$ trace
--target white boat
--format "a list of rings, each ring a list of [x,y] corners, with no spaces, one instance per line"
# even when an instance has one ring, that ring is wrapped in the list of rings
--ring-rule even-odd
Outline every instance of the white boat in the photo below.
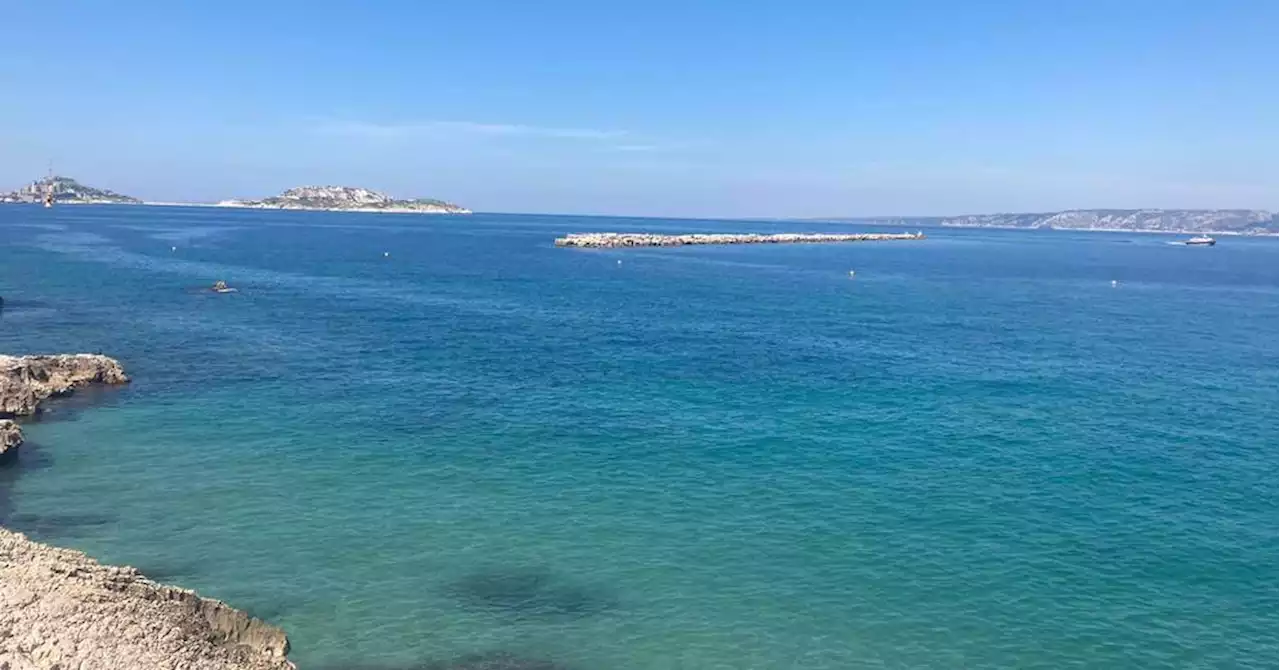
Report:
[[[1200,235],[1202,236],[1197,236],[1185,241],[1184,244],[1188,245],[1205,246],[1212,246],[1216,244],[1216,240],[1213,238],[1206,235]]]

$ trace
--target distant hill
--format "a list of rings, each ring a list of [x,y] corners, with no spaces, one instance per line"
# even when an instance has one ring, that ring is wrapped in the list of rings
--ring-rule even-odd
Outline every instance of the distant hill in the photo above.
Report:
[[[1152,209],[1130,210],[1097,209],[1041,213],[988,214],[944,217],[874,217],[855,219],[832,219],[842,221],[903,225],[1077,230],[1264,235],[1280,234],[1280,221],[1275,213],[1259,210],[1166,210]]]
[[[61,176],[53,176],[34,181],[22,188],[7,194],[0,195],[0,203],[41,203],[46,192],[52,188],[53,201],[57,204],[141,204],[142,200],[104,189],[100,189],[84,185],[72,178]]]
[[[342,186],[306,186],[286,190],[281,195],[260,200],[229,200],[220,202],[219,206],[271,209],[425,213],[470,214],[470,210],[451,203],[434,199],[419,199],[403,200],[395,199],[383,193],[363,188]]]

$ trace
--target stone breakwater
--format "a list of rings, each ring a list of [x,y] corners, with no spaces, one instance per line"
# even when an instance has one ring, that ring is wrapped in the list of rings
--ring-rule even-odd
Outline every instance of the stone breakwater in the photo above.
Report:
[[[555,239],[555,247],[595,248],[650,247],[663,247],[693,245],[756,244],[820,243],[908,240],[924,240],[924,233],[798,233],[764,234],[751,233],[737,234],[680,234],[676,235],[637,233],[584,233],[572,234]]]
[[[40,404],[47,398],[70,394],[77,388],[90,384],[121,384],[129,381],[120,363],[114,359],[98,354],[64,354],[21,356],[0,355],[0,417],[11,417],[37,414],[40,410]]]
[[[0,667],[9,670],[48,670],[74,668],[82,670],[139,670],[161,668],[192,670],[293,670],[295,666],[285,658],[290,645],[284,632],[216,600],[204,598],[192,591],[153,582],[131,567],[103,566],[81,552],[49,546],[32,541],[24,535],[0,528]]]

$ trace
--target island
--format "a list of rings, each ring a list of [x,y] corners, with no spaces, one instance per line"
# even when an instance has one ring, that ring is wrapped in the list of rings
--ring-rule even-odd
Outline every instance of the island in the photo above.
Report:
[[[32,204],[44,202],[46,195],[51,195],[53,204],[143,204],[139,199],[104,189],[87,186],[70,177],[51,175],[45,178],[34,181],[19,189],[0,196],[0,203],[25,203]]]
[[[724,234],[679,234],[619,233],[606,232],[572,234],[556,239],[554,243],[556,247],[596,248],[662,247],[694,245],[777,244],[800,243],[826,243],[904,240],[921,240],[925,237],[923,233],[853,233],[849,234],[807,233],[762,234],[758,233]]]
[[[1081,209],[1041,213],[1011,213],[952,216],[839,218],[821,220],[878,225],[934,226],[953,227],[1072,230],[1093,231],[1237,235],[1280,235],[1280,217],[1270,211],[1241,209]]]
[[[471,214],[470,210],[445,201],[423,198],[406,200],[396,199],[384,193],[359,187],[337,186],[305,186],[286,190],[278,196],[259,200],[227,200],[217,203],[223,207],[233,207],[267,209],[409,213],[444,214]]]

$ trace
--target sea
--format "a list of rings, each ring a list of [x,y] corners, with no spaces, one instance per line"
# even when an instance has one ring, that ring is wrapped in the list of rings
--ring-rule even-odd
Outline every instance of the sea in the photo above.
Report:
[[[134,382],[60,399],[26,427],[29,443],[0,472],[0,524],[233,604],[286,629],[302,670],[441,668],[624,670],[923,668],[1273,668],[1277,666],[1278,254],[1276,238],[1222,237],[1214,248],[1187,247],[1172,235],[936,228],[922,241],[593,250],[554,248],[557,235],[591,231],[702,232],[884,230],[851,224],[489,214],[438,216],[170,207],[0,205],[0,352],[104,352],[121,360]],[[218,279],[239,289],[230,295],[207,290]]]

